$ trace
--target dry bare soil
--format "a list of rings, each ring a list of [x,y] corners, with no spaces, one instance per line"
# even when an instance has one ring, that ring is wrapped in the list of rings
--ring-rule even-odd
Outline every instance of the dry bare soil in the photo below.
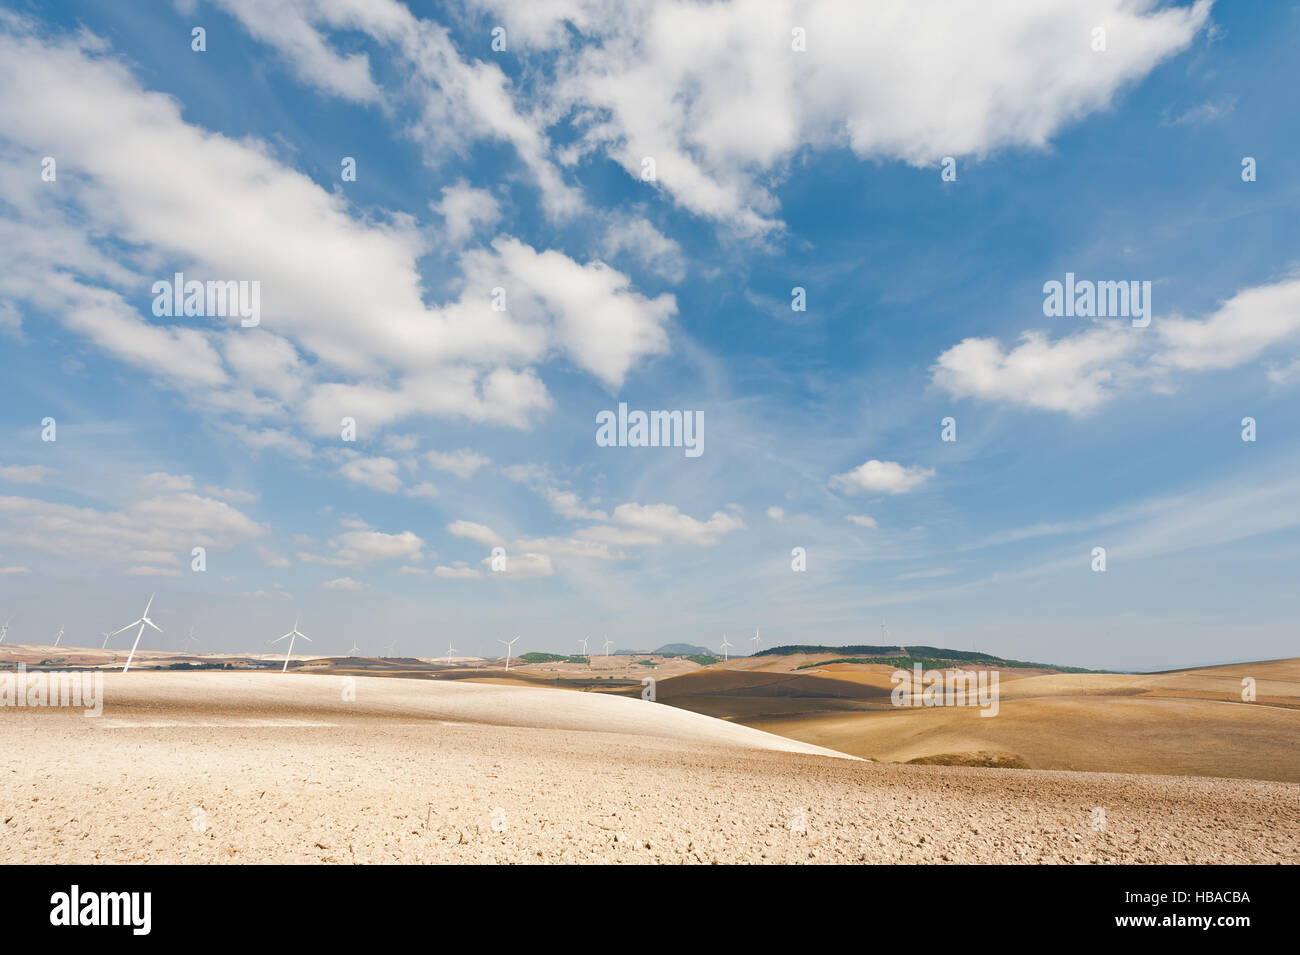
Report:
[[[345,677],[299,673],[142,671],[104,674],[104,714],[92,719],[73,709],[0,707],[0,863],[183,862],[623,862],[1294,862],[1300,849],[1300,786],[1279,782],[870,763],[674,707],[606,694],[425,679],[355,678],[355,699],[347,699]]]
[[[1069,674],[1040,670],[1001,669],[998,715],[983,718],[978,707],[897,707],[890,704],[890,666],[837,663],[803,671],[774,665],[768,657],[679,676],[657,684],[658,700],[866,758],[892,762],[931,761],[1069,770],[1300,781],[1300,658],[1146,674]],[[1255,680],[1255,701],[1242,701],[1242,679]]]

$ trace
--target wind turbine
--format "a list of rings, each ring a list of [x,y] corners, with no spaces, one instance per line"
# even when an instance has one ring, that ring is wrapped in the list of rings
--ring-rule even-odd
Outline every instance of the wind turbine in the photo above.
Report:
[[[506,664],[505,669],[508,672],[512,648],[514,644],[521,637],[517,636],[512,640],[508,641],[502,640],[497,641],[507,646]]]
[[[612,647],[612,642],[606,637],[604,644],[605,655],[608,656],[611,645]]]
[[[282,669],[282,673],[287,672],[287,665],[291,656],[294,643],[297,637],[301,637],[311,643],[311,639],[298,630],[298,626],[299,618],[296,617],[293,629],[291,631],[272,641],[273,645],[286,638],[290,638],[290,642],[286,656],[284,665]]]
[[[453,645],[449,642],[448,654],[446,660],[447,665],[450,665],[452,660],[452,656],[456,651]]]
[[[129,624],[109,635],[110,637],[139,624],[139,629],[127,661],[122,672],[126,674],[133,659],[134,654],[143,633],[144,627],[147,625],[161,633],[161,629],[149,619],[148,614],[155,595],[151,594],[145,610],[140,619]]]
[[[759,633],[759,629],[756,625],[756,631],[754,637],[750,638],[755,644],[755,653],[757,653],[759,648],[760,638]]]
[[[186,639],[185,644],[185,650],[188,652],[192,644],[198,642],[194,635],[194,627],[192,626]]]
[[[0,643],[3,643],[8,631],[12,616],[0,627]]]
[[[880,627],[881,632],[882,646],[888,646],[887,639],[889,635],[889,632],[886,626],[883,617]]]
[[[389,657],[395,657],[396,651],[397,641],[394,640],[384,646],[383,649],[389,652]]]
[[[101,646],[101,649],[105,649],[108,641],[112,634],[108,632],[101,632],[101,635],[105,638]]]
[[[354,640],[353,646],[351,648],[348,652],[350,656],[354,656],[361,650]]]
[[[64,634],[64,629],[62,625],[59,631],[55,638],[53,646],[59,646],[61,639]]]
[[[729,648],[734,645],[729,643],[725,634],[721,645],[724,655],[724,662],[729,659],[728,652]]]
[[[582,656],[588,656],[588,652],[587,648],[588,646],[589,638],[584,638],[581,640],[582,648]]]

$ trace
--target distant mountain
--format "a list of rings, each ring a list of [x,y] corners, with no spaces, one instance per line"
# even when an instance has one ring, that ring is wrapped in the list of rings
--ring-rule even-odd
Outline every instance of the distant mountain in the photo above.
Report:
[[[926,646],[903,646],[855,645],[848,646],[799,645],[775,647],[761,650],[755,656],[770,655],[786,656],[800,654],[836,654],[841,662],[853,658],[853,662],[887,662],[897,666],[900,662],[945,663],[953,662],[1023,668],[1039,668],[1074,673],[1101,672],[1078,668],[1005,659],[990,654],[972,651],[962,651]]]
[[[715,652],[705,647],[684,643],[671,643],[663,646],[652,652],[655,654],[669,656],[684,656],[699,655],[716,656]]]

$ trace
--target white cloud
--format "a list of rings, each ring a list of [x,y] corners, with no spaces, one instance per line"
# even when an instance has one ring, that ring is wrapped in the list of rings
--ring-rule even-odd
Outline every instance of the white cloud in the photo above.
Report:
[[[398,569],[397,574],[405,576],[426,576],[430,573],[427,569],[408,565],[404,565]]]
[[[333,542],[337,547],[337,559],[354,564],[361,564],[382,560],[400,559],[407,560],[418,559],[422,556],[423,540],[411,531],[405,531],[398,534],[390,534],[377,531],[349,531],[338,536]]]
[[[476,569],[467,566],[461,563],[451,566],[438,566],[433,570],[436,577],[447,579],[480,579],[484,574]]]
[[[934,383],[955,397],[1010,402],[1081,416],[1089,414],[1112,396],[1117,382],[1129,376],[1119,360],[1131,355],[1139,344],[1133,329],[1115,325],[1097,326],[1053,342],[1039,329],[1023,333],[1020,344],[1005,353],[996,340],[969,338],[941,354],[932,370]]]
[[[278,48],[302,80],[349,100],[364,103],[379,101],[379,91],[371,76],[368,57],[363,53],[341,54],[330,48],[323,37],[302,17],[302,11],[313,6],[288,0],[220,0],[221,4],[242,22],[253,36]]]
[[[468,479],[480,468],[490,463],[488,458],[471,450],[461,449],[450,452],[440,452],[432,450],[424,454],[425,461],[432,467],[452,474],[463,479]]]
[[[1165,390],[1175,387],[1179,375],[1238,367],[1261,358],[1272,348],[1300,346],[1300,279],[1293,278],[1237,292],[1204,318],[1156,317],[1147,329],[1132,328],[1128,323],[1095,324],[1053,341],[1041,329],[1025,332],[1016,346],[1007,351],[993,338],[969,338],[942,353],[931,370],[933,384],[955,397],[1009,403],[1085,417],[1123,391],[1143,384]],[[1277,384],[1285,384],[1286,372],[1273,367],[1267,374]]]
[[[680,512],[676,506],[666,504],[644,505],[629,503],[615,507],[612,517],[614,522],[656,537],[704,546],[714,546],[722,536],[745,528],[743,521],[734,515],[719,511],[714,513],[707,521],[700,521]]]
[[[686,276],[686,260],[681,246],[675,241],[665,236],[646,219],[638,217],[624,217],[615,219],[606,230],[601,250],[604,256],[613,258],[623,253],[630,253],[642,264],[672,283],[680,283]]]
[[[783,508],[776,506],[772,506],[766,509],[767,516],[771,519],[779,522],[784,520],[785,514]]]
[[[266,428],[259,430],[252,429],[242,425],[225,425],[225,430],[232,434],[248,447],[254,450],[276,449],[296,458],[309,458],[312,454],[311,445],[306,441],[288,432],[273,428]]]
[[[25,553],[38,552],[50,554],[69,564],[79,561],[102,564],[135,565],[129,572],[137,574],[158,572],[168,576],[181,576],[180,567],[188,562],[193,546],[222,550],[265,535],[266,530],[226,503],[187,492],[139,499],[121,510],[105,511],[24,497],[0,497],[0,546]]]
[[[612,4],[597,0],[525,4],[504,0],[476,0],[507,26],[517,56],[532,64],[527,46],[558,51],[555,82],[538,90],[543,109],[576,114],[582,135],[567,157],[571,162],[592,150],[606,154],[639,180],[643,156],[655,157],[658,184],[685,208],[751,235],[773,229],[776,201],[767,183],[802,146],[847,147],[862,157],[927,165],[946,155],[979,157],[1002,147],[1042,148],[1066,125],[1109,105],[1118,91],[1189,45],[1208,18],[1210,2],[1156,9],[1151,2],[1088,0],[1059,4],[1002,0],[988,5],[951,0],[919,6],[910,0],[845,3],[840,0],[738,0],[710,4],[653,0]],[[1091,51],[1091,30],[1104,23],[1109,40],[1105,55]],[[806,30],[807,53],[790,49],[793,26]]]
[[[491,228],[501,219],[501,212],[499,204],[494,196],[486,190],[473,187],[463,181],[443,188],[441,201],[433,204],[433,208],[444,217],[446,234],[450,243],[457,246],[476,232],[479,226]]]
[[[12,466],[0,466],[0,480],[15,484],[32,484],[41,485],[51,476],[56,473],[55,469],[39,465],[16,465]]]
[[[368,589],[368,585],[349,577],[342,577],[323,582],[320,587],[326,590],[346,592],[360,592]]]
[[[494,558],[490,556],[483,558],[480,563],[488,572],[490,576],[505,579],[531,579],[552,576],[555,571],[549,554],[527,552],[515,554],[508,554],[503,569],[499,570],[492,569]]]
[[[538,250],[507,236],[461,255],[458,298],[428,306],[418,262],[428,251],[427,233],[408,215],[356,215],[343,191],[330,191],[279,161],[272,149],[252,139],[236,141],[185,122],[174,99],[144,90],[120,60],[102,54],[107,44],[87,33],[45,42],[10,19],[0,29],[0,246],[12,251],[0,280],[0,301],[25,303],[59,317],[68,327],[118,359],[180,391],[206,412],[246,420],[220,423],[247,444],[308,458],[311,446],[289,429],[245,419],[296,417],[318,435],[337,435],[341,416],[354,416],[374,433],[403,418],[437,416],[523,428],[552,405],[535,365],[564,358],[614,389],[640,360],[668,351],[666,324],[677,308],[671,295],[648,299],[633,289],[627,277],[601,262],[579,263],[558,252]],[[526,147],[530,133],[499,108],[510,104],[496,65],[460,62],[443,29],[417,21],[395,4],[315,7],[313,16],[373,32],[408,55],[417,70],[446,68],[460,86],[442,91],[464,107],[454,115],[480,126],[484,106]],[[235,319],[215,320],[200,327],[161,325],[143,316],[126,300],[180,268],[188,278],[260,281],[262,313],[275,316],[275,331],[241,328]],[[22,172],[46,154],[78,156],[77,175],[56,191]],[[508,287],[511,307],[503,313],[491,309],[491,288]],[[531,142],[538,169],[550,168],[541,140]],[[456,58],[456,64],[428,65],[440,51]],[[252,5],[239,4],[237,14],[256,16]],[[291,8],[277,4],[277,19]]]
[[[169,568],[141,565],[130,567],[127,571],[128,574],[134,576],[153,576],[175,578],[180,578],[184,576],[181,570],[174,568]]]
[[[396,493],[402,489],[403,485],[398,473],[398,462],[388,457],[368,457],[356,456],[348,459],[340,466],[340,473],[350,481],[386,493]]]
[[[879,492],[893,494],[900,494],[912,491],[934,475],[934,470],[920,466],[907,467],[896,462],[871,459],[849,472],[832,476],[830,480],[830,486],[850,494]]]
[[[162,472],[155,472],[142,476],[138,482],[143,490],[157,492],[188,491],[194,489],[194,481],[192,477],[187,475],[172,475]]]
[[[209,495],[226,501],[232,504],[247,504],[257,501],[260,497],[259,493],[208,485],[204,487],[204,492]]]
[[[1268,349],[1280,344],[1300,345],[1300,278],[1247,289],[1236,294],[1222,304],[1214,313],[1201,320],[1172,317],[1156,323],[1161,346],[1155,358],[1156,364],[1181,371],[1203,371],[1230,368],[1255,360]]]
[[[438,497],[439,493],[437,488],[434,484],[427,482],[421,482],[409,488],[406,493],[410,496],[428,499],[434,499]]]
[[[448,524],[446,530],[456,536],[470,539],[489,546],[496,546],[503,543],[504,539],[490,528],[484,525],[473,522],[458,520]]]
[[[878,522],[873,518],[867,515],[857,515],[852,514],[844,516],[846,520],[857,525],[865,528],[874,529],[878,527]]]
[[[583,209],[580,193],[567,185],[551,157],[544,116],[515,108],[510,81],[497,64],[477,58],[467,62],[458,52],[446,27],[416,17],[404,6],[391,0],[315,0],[267,5],[246,0],[221,0],[257,38],[274,46],[294,64],[300,76],[325,91],[356,100],[368,90],[357,62],[338,63],[338,56],[329,52],[321,28],[363,32],[373,41],[396,54],[397,69],[406,79],[402,86],[386,93],[412,96],[421,120],[409,131],[424,148],[429,162],[436,165],[448,153],[465,153],[473,142],[486,139],[509,143],[541,192],[545,211],[553,218],[569,218]]]

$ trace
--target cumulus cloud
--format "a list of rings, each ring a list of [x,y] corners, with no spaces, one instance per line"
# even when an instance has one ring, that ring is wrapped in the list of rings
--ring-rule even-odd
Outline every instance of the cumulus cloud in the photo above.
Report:
[[[456,536],[470,539],[489,546],[501,545],[505,541],[501,536],[485,525],[463,520],[458,520],[448,524],[446,530]]]
[[[508,579],[531,579],[552,576],[555,571],[549,554],[525,552],[516,554],[508,554],[504,563],[493,567],[494,558],[490,556],[482,559],[480,563],[488,572],[490,576]]]
[[[320,587],[326,590],[346,592],[360,592],[368,589],[368,585],[349,577],[342,577],[323,582]]]
[[[676,506],[667,504],[644,505],[633,503],[621,504],[614,509],[612,516],[614,522],[657,539],[666,539],[703,546],[713,546],[725,535],[746,527],[740,518],[722,511],[716,512],[706,521],[701,521],[681,512]]]
[[[832,476],[830,483],[831,487],[850,494],[865,493],[877,493],[900,494],[914,490],[935,474],[934,470],[920,466],[904,466],[897,462],[872,459],[849,472]]]
[[[402,489],[403,484],[398,474],[398,462],[388,457],[364,457],[358,455],[347,460],[340,466],[340,473],[350,481],[386,493],[396,493]]]
[[[434,484],[427,482],[422,482],[410,487],[407,491],[407,495],[427,499],[434,499],[438,497],[439,493],[437,488]]]
[[[101,510],[17,496],[0,497],[0,545],[23,552],[42,552],[67,560],[83,560],[133,566],[130,573],[165,572],[169,576],[179,576],[181,566],[188,561],[193,546],[222,550],[264,536],[267,530],[225,502],[187,492],[147,497],[118,510]]]
[[[1052,342],[1040,329],[1023,333],[1019,344],[1007,351],[994,339],[968,338],[940,355],[932,371],[932,382],[955,397],[1014,402],[1078,416],[1087,415],[1111,397],[1118,380],[1127,376],[1127,367],[1118,361],[1134,353],[1139,344],[1133,329],[1115,325],[1096,326]]]
[[[441,200],[433,205],[434,210],[443,216],[447,239],[451,244],[458,245],[475,233],[480,226],[491,228],[500,220],[501,214],[500,206],[496,199],[489,191],[471,186],[463,180],[455,184],[443,188]]]
[[[649,221],[641,217],[621,217],[612,221],[606,230],[601,248],[602,255],[611,259],[626,254],[671,283],[679,283],[685,278],[686,270],[685,256],[679,243],[665,236]]]
[[[337,434],[340,417],[352,416],[374,431],[405,418],[437,416],[523,428],[552,406],[537,366],[563,359],[615,389],[638,362],[668,350],[666,325],[677,308],[672,296],[646,297],[624,275],[600,261],[583,263],[507,236],[461,254],[455,297],[439,305],[427,305],[418,262],[429,250],[426,232],[408,215],[357,214],[341,192],[329,191],[279,160],[268,146],[251,139],[237,141],[186,122],[176,101],[145,89],[122,62],[104,53],[107,44],[85,32],[45,41],[11,18],[0,29],[0,229],[0,243],[13,252],[0,279],[0,301],[46,310],[110,355],[182,392],[197,406],[220,419],[235,413],[243,420],[221,424],[251,447],[309,457],[311,447],[289,427],[248,418],[296,418],[318,436]],[[275,330],[241,328],[235,317],[197,327],[163,325],[142,316],[127,300],[176,269],[192,278],[260,281],[262,311],[275,316]],[[382,5],[395,22],[387,24],[375,5],[361,5],[345,15],[336,3],[317,13],[376,33],[414,55],[448,48],[445,33],[420,25],[397,5]],[[33,177],[17,173],[48,153],[78,157],[78,175],[55,193]],[[474,85],[497,66],[467,65],[459,92],[474,123],[473,105],[493,99],[492,84]],[[492,310],[491,289],[509,288],[509,310]],[[274,20],[310,5],[276,4]],[[239,4],[236,15],[256,17],[255,5]]]
[[[852,514],[844,516],[846,520],[857,525],[865,528],[874,529],[878,527],[878,522],[873,518],[868,515],[859,515]]]
[[[1239,291],[1205,317],[1157,316],[1148,329],[1138,329],[1119,322],[1096,323],[1052,341],[1044,330],[1028,330],[1011,349],[992,338],[969,338],[941,353],[931,370],[933,384],[955,397],[1007,403],[1082,417],[1092,413],[1124,390],[1144,385],[1167,390],[1176,387],[1181,375],[1240,367],[1258,360],[1274,349],[1300,347],[1300,279],[1292,278]],[[1287,372],[1274,367],[1267,372],[1274,384],[1286,384]]]
[[[396,534],[390,534],[377,531],[349,531],[336,537],[338,559],[353,563],[367,563],[381,560],[402,559],[407,560],[418,559],[422,556],[423,540],[411,531],[406,531]]]
[[[534,91],[545,107],[577,115],[582,135],[566,157],[572,162],[593,151],[608,156],[639,180],[644,157],[655,158],[658,186],[691,212],[727,223],[742,234],[761,234],[775,227],[777,208],[769,181],[801,146],[846,147],[862,157],[928,165],[945,156],[981,156],[1006,146],[1043,147],[1066,125],[1109,105],[1120,90],[1189,45],[1208,19],[1210,2],[1158,8],[1153,1],[1087,0],[1064,4],[951,0],[918,6],[909,0],[844,3],[837,0],[738,0],[707,3],[645,1],[611,4],[599,0],[522,4],[507,0],[475,0],[506,25],[518,56],[556,54],[555,81]],[[1104,57],[1091,51],[1092,29],[1104,23],[1109,43]],[[792,28],[804,30],[806,53],[792,50]]]
[[[345,532],[328,541],[334,552],[326,556],[300,551],[299,556],[302,562],[338,566],[361,566],[379,561],[396,560],[410,561],[423,559],[424,540],[409,530],[394,534],[367,529],[353,529]]]
[[[449,452],[429,451],[424,455],[424,460],[432,467],[452,474],[463,479],[468,479],[480,468],[490,463],[488,458],[471,450],[464,449]]]
[[[139,480],[140,486],[145,490],[158,492],[181,491],[187,491],[194,489],[194,481],[192,477],[187,475],[171,475],[160,471],[142,476]]]
[[[14,465],[12,466],[0,466],[0,480],[14,484],[44,484],[49,477],[56,473],[55,469],[39,465]]]

